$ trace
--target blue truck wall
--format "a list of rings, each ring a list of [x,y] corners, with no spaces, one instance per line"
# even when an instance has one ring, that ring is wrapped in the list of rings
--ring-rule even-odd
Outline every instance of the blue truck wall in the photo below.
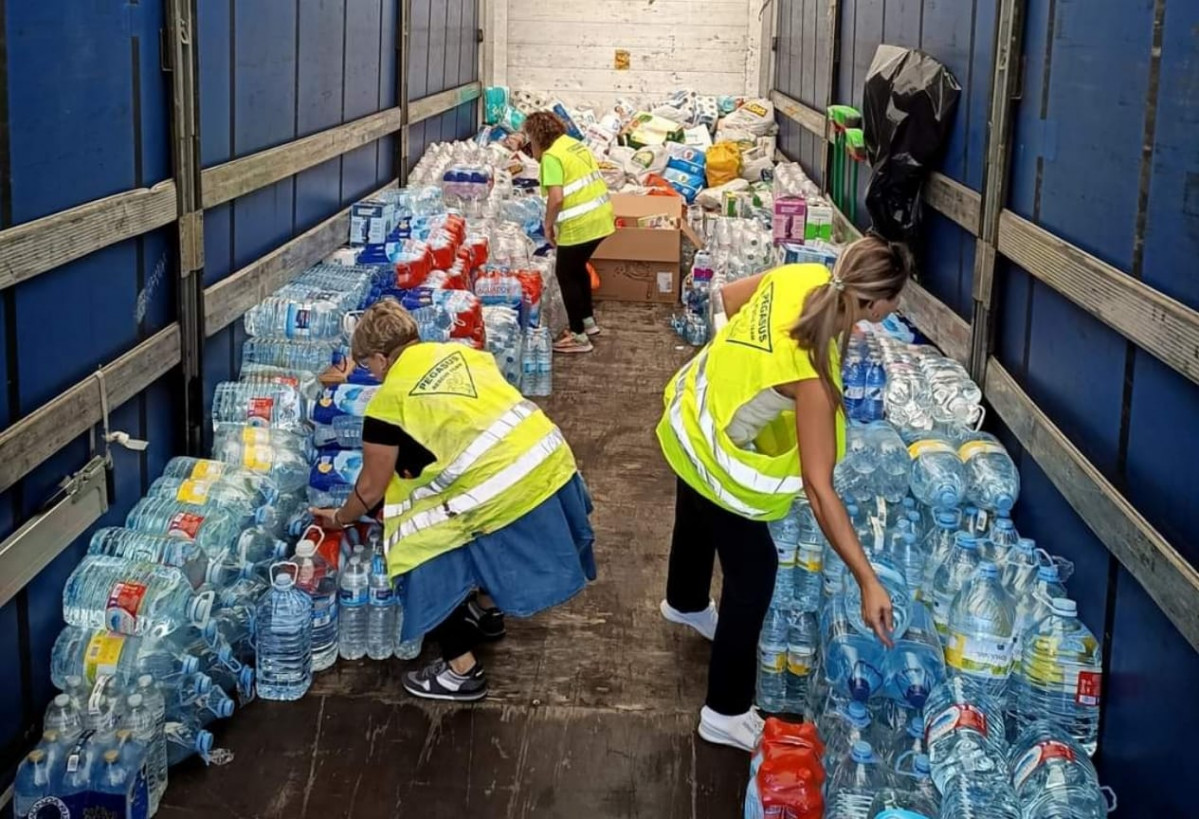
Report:
[[[83,203],[171,178],[170,77],[162,69],[163,3],[83,4],[61,0],[19,3],[0,1],[0,230]],[[399,105],[396,70],[400,0],[234,0],[197,3],[200,160],[205,169]],[[7,392],[0,404],[0,430],[7,427],[178,318],[176,230],[170,226],[106,248],[0,292],[0,379]],[[205,287],[214,284],[394,178],[397,133],[204,213]],[[61,589],[85,550],[90,531],[58,557],[0,612],[0,655],[8,661],[0,686],[0,791],[9,780],[19,756],[36,738],[45,705],[54,692],[49,677],[49,651],[61,627]],[[115,450],[112,508],[95,526],[118,525],[170,458],[183,452],[181,378],[175,370],[111,413],[112,426],[152,442],[145,454]],[[478,79],[478,0],[412,0],[409,100],[416,100]],[[0,495],[0,538],[6,537],[50,496],[58,482],[88,461],[89,445],[85,435]],[[202,354],[206,413],[215,384],[237,377],[244,329],[239,320],[208,339]],[[412,127],[409,161],[416,162],[428,142],[463,138],[475,130],[475,103],[469,103]]]
[[[1199,307],[1199,138],[1199,5],[1161,0],[1028,0],[1024,30],[1024,72],[1015,117],[1007,208],[1192,307]],[[1199,458],[1199,388],[1015,265],[1000,258],[995,356],[1044,412],[1193,565],[1199,565],[1199,546],[1192,534],[1199,496],[1193,477]],[[997,427],[1020,466],[1024,486],[1014,516],[1019,530],[1074,561],[1078,572],[1068,585],[1084,620],[1106,643],[1105,698],[1098,759],[1103,780],[1115,788],[1122,804],[1119,816],[1192,815],[1190,745],[1199,731],[1199,704],[1191,682],[1199,677],[1199,657],[1138,584],[1115,560],[1011,435]],[[995,0],[953,3],[942,0],[845,0],[841,3],[840,54],[833,102],[861,105],[863,78],[879,43],[919,48],[944,62],[963,87],[956,120],[940,172],[978,192],[982,185],[996,9]],[[920,261],[922,281],[931,293],[969,321],[975,238],[945,217],[926,207],[925,250]],[[778,28],[777,89],[818,109],[828,75],[804,76],[826,65],[801,32],[815,25],[826,31],[825,0],[782,0]],[[784,118],[780,143],[786,155],[818,170],[824,151],[818,140]],[[1160,59],[1154,59],[1155,31],[1160,39]],[[860,227],[868,220],[859,204]]]

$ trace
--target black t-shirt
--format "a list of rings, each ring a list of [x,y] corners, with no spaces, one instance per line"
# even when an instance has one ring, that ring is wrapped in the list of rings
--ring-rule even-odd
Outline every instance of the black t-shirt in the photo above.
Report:
[[[396,473],[402,478],[411,479],[419,476],[424,468],[436,462],[436,457],[400,427],[376,418],[365,417],[363,427],[363,443],[398,447]]]

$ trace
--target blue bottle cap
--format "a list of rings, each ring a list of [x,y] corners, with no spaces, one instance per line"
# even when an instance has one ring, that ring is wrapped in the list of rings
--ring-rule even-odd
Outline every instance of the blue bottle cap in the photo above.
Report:
[[[978,541],[976,537],[966,532],[959,531],[955,535],[955,546],[970,551],[975,551],[978,547]]]
[[[195,674],[199,669],[199,661],[194,655],[188,654],[182,656],[181,667],[183,675],[188,675]]]
[[[1003,514],[1011,513],[1010,512],[1016,500],[1010,495],[1005,493],[996,497],[995,502],[995,508],[998,513]]]
[[[1014,524],[1010,517],[1006,517],[1004,513],[1000,513],[1000,516],[994,522],[994,528],[1006,530],[1014,529]]]
[[[956,510],[951,508],[938,508],[935,512],[935,523],[942,528],[953,528],[957,526],[958,522],[958,514]],[[950,506],[953,504],[944,504]]]
[[[992,562],[988,561],[984,561],[979,564],[977,571],[977,576],[986,579],[994,579],[998,577],[998,571],[997,566]]]
[[[868,763],[874,761],[872,747],[868,742],[859,740],[854,743],[852,747],[851,756],[854,762],[863,763]]]
[[[907,735],[912,738],[918,738],[922,736],[924,732],[924,725],[923,718],[914,715],[908,722],[907,727]]]
[[[846,713],[848,721],[856,727],[861,728],[865,727],[870,724],[871,720],[870,712],[864,703],[856,699],[847,706]]]
[[[1042,565],[1038,568],[1037,575],[1038,580],[1050,583],[1055,583],[1059,581],[1060,575],[1057,565],[1053,563],[1046,565]]]
[[[202,756],[207,756],[212,750],[214,739],[212,734],[206,730],[201,730],[196,733],[195,744],[196,751]]]
[[[945,490],[937,497],[937,505],[943,507],[950,507],[954,506],[957,499],[957,494],[950,490]],[[956,516],[951,512],[949,513],[949,525],[956,524]],[[938,510],[937,515],[938,524],[942,519],[942,512]]]
[[[918,776],[925,777],[931,774],[931,767],[929,757],[924,754],[917,754],[913,761],[913,769]]]

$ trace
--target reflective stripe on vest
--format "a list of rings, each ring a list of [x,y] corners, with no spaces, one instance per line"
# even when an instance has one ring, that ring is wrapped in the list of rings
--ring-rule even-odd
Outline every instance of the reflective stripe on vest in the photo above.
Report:
[[[605,192],[597,198],[579,205],[560,211],[556,220],[556,224],[560,225],[565,222],[585,215],[607,204],[610,200],[609,195]]]
[[[384,505],[384,516],[388,518],[397,517],[406,513],[419,501],[447,491],[465,472],[523,421],[537,412],[538,407],[530,401],[523,400],[502,415],[476,438],[429,484],[419,487],[402,503]]]
[[[706,350],[680,372],[670,410],[671,424],[694,466],[700,471],[709,487],[735,509],[740,502],[726,497],[727,493],[710,478],[697,458],[682,422],[682,404],[687,374],[692,367],[696,367],[695,384],[695,399],[698,409],[698,421],[703,438],[719,467],[723,470],[740,486],[755,493],[773,495],[779,494],[794,495],[803,490],[802,480],[797,476],[778,478],[764,474],[738,460],[725,451],[719,444],[715,422],[706,405],[708,380],[704,370],[708,354]],[[753,510],[749,514],[765,514],[764,510]]]
[[[597,171],[593,171],[587,175],[576,180],[564,186],[563,191],[563,197],[569,196],[581,190],[587,186],[603,179],[602,175]]]
[[[458,495],[435,507],[414,515],[409,519],[401,522],[398,528],[387,541],[388,551],[403,539],[426,529],[436,526],[493,500],[517,485],[566,443],[561,431],[556,427],[508,466],[469,491]]]

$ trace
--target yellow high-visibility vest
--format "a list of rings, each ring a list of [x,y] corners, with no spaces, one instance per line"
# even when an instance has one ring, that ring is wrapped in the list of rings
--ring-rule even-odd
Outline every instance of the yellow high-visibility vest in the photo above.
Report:
[[[564,134],[544,153],[553,157],[561,163],[564,175],[563,188],[563,202],[555,224],[558,245],[571,246],[606,237],[615,231],[615,219],[607,188],[593,155],[586,145]]]
[[[506,382],[490,354],[456,344],[419,343],[402,352],[366,409],[365,415],[400,427],[437,458],[414,479],[406,480],[393,473],[385,493],[384,522],[389,572],[394,577],[440,555],[514,522],[557,493],[577,472],[573,455],[560,430],[540,410]]]
[[[737,410],[765,390],[785,384],[818,377],[806,350],[800,349],[790,335],[810,291],[830,280],[830,272],[820,264],[783,265],[764,276],[752,298],[696,357],[678,371],[664,390],[665,412],[656,430],[662,450],[675,473],[697,492],[723,508],[744,517],[761,520],[781,520],[803,487],[794,411],[785,411],[761,430],[750,449],[740,448],[730,438],[726,431]],[[844,414],[836,413],[837,457],[844,453],[845,427]],[[840,352],[833,348],[830,367],[836,384],[840,387]]]

